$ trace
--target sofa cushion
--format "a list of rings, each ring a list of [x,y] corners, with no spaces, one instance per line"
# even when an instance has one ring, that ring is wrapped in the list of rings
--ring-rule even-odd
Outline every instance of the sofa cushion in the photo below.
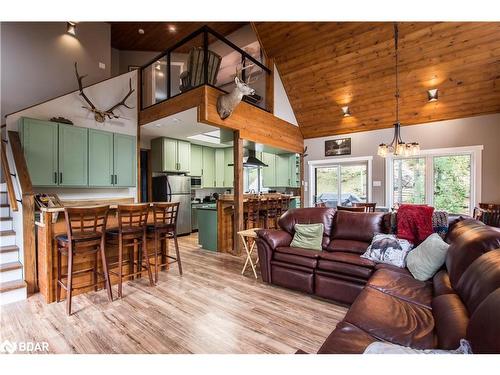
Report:
[[[292,236],[287,232],[283,230],[267,229],[261,229],[256,231],[258,237],[263,239],[270,247],[272,249],[282,246],[289,246],[292,240]]]
[[[474,313],[470,318],[469,324],[467,328],[467,339],[471,345],[473,353],[482,354],[496,354],[500,353],[500,320],[498,317],[498,313],[500,310],[500,288],[490,294],[478,307]]]
[[[318,263],[318,270],[325,270],[330,272],[343,274],[347,275],[351,275],[357,277],[367,280],[371,275],[374,269],[361,266],[356,266],[351,264],[339,262],[320,259]]]
[[[293,239],[290,245],[291,247],[304,248],[304,249],[317,250],[322,251],[322,236],[324,229],[322,222],[317,224],[295,224],[294,229],[295,231]]]
[[[358,254],[363,254],[369,246],[369,242],[350,240],[339,239],[335,239],[331,241],[326,249],[328,251],[333,251],[348,252]]]
[[[271,261],[272,277],[272,282],[277,285],[288,288],[301,291],[307,293],[314,293],[314,274],[309,269],[298,266],[283,266],[277,262]]]
[[[469,218],[467,219],[461,219],[463,220],[458,219],[450,224],[449,229],[445,238],[446,242],[450,243],[454,242],[457,238],[471,229],[479,227],[483,227],[485,224],[479,221],[474,219]]]
[[[310,258],[317,259],[321,253],[318,251],[312,251],[307,249],[292,247],[276,247],[275,252],[288,254],[306,257],[306,258]]]
[[[358,266],[366,267],[371,269],[375,267],[375,263],[368,259],[363,258],[356,254],[341,252],[333,252],[331,253],[325,252],[319,254],[319,259],[325,260],[345,263]]]
[[[432,300],[432,284],[416,280],[412,276],[386,269],[382,269],[375,272],[366,285],[390,295],[412,303],[418,304],[424,307],[430,308]]]
[[[347,313],[344,320],[358,327],[378,339],[387,341],[401,345],[419,349],[427,349],[436,347],[436,340],[434,334],[434,321],[431,310],[418,304],[408,302],[402,299],[394,297],[374,288],[364,288],[356,299]]]
[[[318,270],[315,274],[315,294],[320,297],[326,298],[338,302],[346,304],[352,304],[364,287],[366,280],[360,279],[356,279],[355,277],[338,274],[333,274],[329,272]]]
[[[500,287],[500,248],[489,252],[476,259],[467,269],[463,274],[455,289],[466,306],[471,315],[480,303],[491,293]]]
[[[336,210],[332,208],[318,208],[315,207],[311,208],[305,208],[289,209],[282,215],[278,221],[279,226],[288,233],[293,236],[295,232],[294,228],[295,224],[309,224],[322,223],[324,227],[322,242],[322,248],[326,249],[330,241],[330,236],[332,229],[333,220]]]
[[[384,269],[390,270],[394,272],[397,272],[405,275],[412,276],[411,274],[406,268],[402,268],[391,265],[389,264],[379,263],[375,265],[375,270]]]
[[[443,269],[436,273],[433,278],[433,282],[434,296],[438,296],[446,294],[450,294],[455,293],[454,289],[452,288],[448,273],[445,269]]]
[[[334,331],[329,336],[318,351],[318,354],[359,354],[363,353],[366,347],[377,340],[372,336],[352,324],[343,321],[338,323]]]
[[[292,253],[281,252],[277,250],[274,252],[273,259],[281,262],[293,264],[313,269],[317,267],[317,258],[313,257],[306,257],[302,255],[296,255]],[[300,249],[303,251],[309,251],[311,250]],[[277,249],[282,249],[281,247]]]
[[[384,213],[374,212],[376,213],[364,213],[345,211],[337,211],[334,220],[334,225],[331,239],[338,239],[351,240],[370,243],[375,233],[383,232],[383,221]]]
[[[435,322],[436,331],[438,342],[438,348],[448,350],[452,350],[456,348],[460,345],[460,340],[466,337],[466,331],[469,320],[467,310],[457,294],[444,294],[433,299],[432,304],[433,314]]]

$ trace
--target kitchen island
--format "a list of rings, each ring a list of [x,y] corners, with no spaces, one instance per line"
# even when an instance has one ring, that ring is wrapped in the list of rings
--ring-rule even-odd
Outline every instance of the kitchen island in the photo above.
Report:
[[[220,196],[217,202],[217,245],[218,251],[228,253],[235,254],[235,247],[233,243],[234,198],[234,194],[225,194]],[[297,202],[300,197],[287,195],[279,193],[269,193],[258,195],[262,202],[262,208],[264,208],[267,201],[271,199],[277,199],[283,197],[283,196],[291,198],[290,207],[292,208],[297,206]],[[256,196],[253,194],[243,194],[243,213],[247,212],[247,202],[249,197]],[[264,227],[263,223],[259,223],[258,227]]]
[[[50,303],[55,302],[56,298],[57,268],[57,246],[55,236],[66,233],[66,224],[64,214],[64,208],[41,208],[40,220],[35,223],[37,227],[37,251],[38,285],[40,292],[46,303]],[[118,204],[127,204],[135,202],[133,198],[109,198],[106,199],[63,201],[64,206],[69,207],[74,206],[83,207],[87,206],[106,205],[110,206],[107,223],[107,228],[118,227],[118,222],[116,212],[116,208]],[[77,270],[91,267],[94,261],[92,255],[86,256],[77,256],[74,260],[74,266]],[[77,285],[90,284],[92,275],[87,273],[73,276],[74,284]],[[117,261],[118,250],[116,247],[106,246],[106,255],[108,264]],[[94,290],[93,287],[74,289],[73,295],[79,294]],[[62,257],[62,263],[63,273],[66,273],[67,262],[67,257]],[[111,284],[117,284],[118,278],[114,275],[110,273]],[[148,249],[153,250],[153,241],[147,241]],[[65,299],[65,290],[62,289],[61,298]],[[137,259],[137,249],[134,249],[134,259]],[[148,221],[153,222],[153,215],[149,215]],[[102,272],[100,260],[98,266],[98,271]]]

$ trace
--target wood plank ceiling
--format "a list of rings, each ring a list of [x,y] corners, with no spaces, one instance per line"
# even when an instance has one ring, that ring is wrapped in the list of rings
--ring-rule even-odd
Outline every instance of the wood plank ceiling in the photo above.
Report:
[[[162,52],[186,36],[205,25],[225,36],[235,31],[244,25],[244,22],[111,22],[111,44],[113,48],[122,50],[155,51]],[[144,34],[139,34],[138,29],[144,30]]]
[[[368,22],[336,23],[258,22],[254,24],[267,55],[274,58],[304,138],[325,136],[392,127],[395,119],[395,81],[393,24]],[[400,45],[400,86],[401,104],[400,119],[403,125],[409,125],[500,112],[500,23],[463,23],[444,22],[440,23],[399,23]],[[439,88],[439,101],[428,102],[426,89]],[[341,107],[347,105],[351,108],[352,117],[343,117]]]

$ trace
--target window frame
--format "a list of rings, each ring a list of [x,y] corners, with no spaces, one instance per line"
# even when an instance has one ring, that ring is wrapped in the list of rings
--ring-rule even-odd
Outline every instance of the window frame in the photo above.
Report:
[[[345,165],[367,163],[367,201],[370,202],[372,201],[372,188],[373,184],[372,179],[372,166],[373,156],[364,156],[362,157],[357,157],[333,159],[312,160],[307,162],[308,166],[308,194],[307,198],[309,207],[314,207],[314,196],[316,192],[316,174],[315,169],[318,167],[332,167],[343,164]]]
[[[470,174],[471,178],[470,191],[470,208],[469,215],[472,215],[474,209],[481,200],[482,166],[482,155],[483,145],[476,145],[474,146],[454,147],[422,150],[416,155],[406,157],[402,156],[390,156],[386,157],[385,165],[386,175],[386,201],[389,208],[394,206],[393,196],[394,182],[394,160],[404,159],[421,158],[425,158],[425,204],[433,206],[434,194],[434,165],[433,158],[444,156],[469,155],[471,159],[471,169]]]

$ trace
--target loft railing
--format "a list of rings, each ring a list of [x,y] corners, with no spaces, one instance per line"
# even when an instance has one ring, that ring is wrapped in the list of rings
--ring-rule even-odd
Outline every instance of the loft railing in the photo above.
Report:
[[[271,73],[270,69],[264,64],[263,57],[258,40],[248,46],[246,51],[240,48],[220,34],[208,27],[204,26],[181,40],[138,69],[142,84],[141,86],[140,107],[144,109],[172,98],[203,85],[214,87],[226,92],[232,91],[235,86],[234,81],[235,74],[239,72],[239,78],[245,81],[250,80],[249,84],[255,91],[255,95],[243,97],[245,101],[262,109],[269,110],[266,106],[266,86]]]

